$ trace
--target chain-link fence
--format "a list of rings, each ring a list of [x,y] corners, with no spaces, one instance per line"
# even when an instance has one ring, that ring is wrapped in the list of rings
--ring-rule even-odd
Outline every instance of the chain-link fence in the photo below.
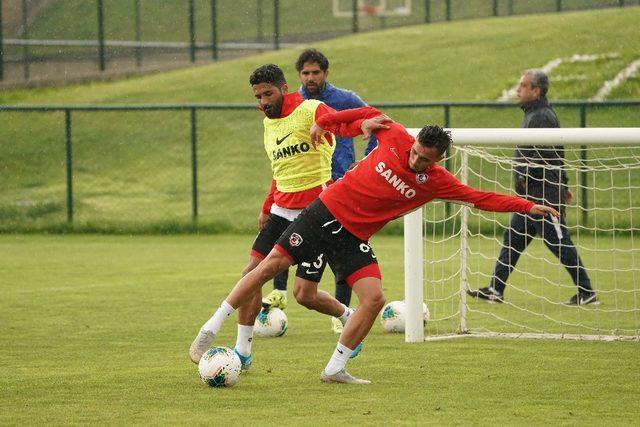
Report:
[[[215,105],[184,105],[41,107],[0,106],[0,139],[4,146],[0,153],[2,176],[0,183],[0,231],[102,231],[106,232],[247,231],[255,230],[259,211],[270,184],[271,172],[264,151],[260,116],[253,104]],[[420,127],[427,123],[438,123],[446,127],[503,127],[520,123],[521,111],[512,104],[489,102],[457,102],[453,103],[383,103],[376,104],[408,127]],[[553,104],[565,127],[595,127],[640,126],[640,101],[580,102],[557,102]],[[357,153],[363,153],[364,143],[357,140]],[[587,196],[578,193],[582,204],[588,204]]]
[[[295,0],[183,0],[171,2],[160,0],[0,0],[0,80],[6,85],[78,79],[184,66],[197,62],[204,62],[325,39],[349,33],[391,27],[460,19],[639,5],[640,0],[330,0],[307,2]]]

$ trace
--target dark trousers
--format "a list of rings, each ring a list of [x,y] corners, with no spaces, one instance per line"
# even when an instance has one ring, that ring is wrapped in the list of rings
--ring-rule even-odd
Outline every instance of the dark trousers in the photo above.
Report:
[[[491,282],[491,286],[500,293],[504,293],[504,289],[510,273],[515,267],[520,256],[535,236],[541,236],[546,246],[563,264],[581,293],[589,293],[592,289],[590,280],[570,236],[563,215],[559,220],[563,238],[559,240],[553,224],[549,218],[542,219],[537,217],[515,213],[511,217],[510,227],[505,231],[503,238],[503,245],[496,264]]]
[[[352,293],[351,289],[348,285],[345,280],[337,280],[336,283],[335,297],[338,301],[349,307]],[[283,290],[287,290],[288,270],[285,270],[273,279],[274,285],[274,289]]]

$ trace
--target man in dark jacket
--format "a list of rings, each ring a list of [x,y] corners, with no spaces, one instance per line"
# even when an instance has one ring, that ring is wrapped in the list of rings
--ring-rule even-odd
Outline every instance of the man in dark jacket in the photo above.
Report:
[[[576,294],[565,303],[571,305],[600,304],[597,296],[591,285],[590,280],[570,236],[564,217],[564,205],[571,202],[572,195],[566,184],[568,180],[564,168],[564,148],[560,146],[518,146],[514,156],[514,177],[516,193],[536,203],[554,207],[563,214],[555,224],[549,219],[536,216],[514,213],[511,218],[510,227],[504,232],[503,245],[498,258],[490,286],[466,292],[471,296],[491,302],[502,302],[508,276],[514,268],[520,256],[535,235],[541,236],[549,250],[562,262],[578,289]],[[533,69],[525,71],[521,78],[517,91],[518,102],[525,114],[521,127],[526,128],[560,128],[558,120],[546,97],[549,84],[548,76],[541,70]]]

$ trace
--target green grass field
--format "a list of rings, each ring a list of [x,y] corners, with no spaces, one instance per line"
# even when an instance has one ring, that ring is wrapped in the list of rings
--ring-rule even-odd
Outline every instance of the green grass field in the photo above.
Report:
[[[416,26],[356,35],[317,44],[331,59],[331,82],[356,90],[366,101],[436,101],[495,100],[503,90],[514,86],[522,69],[542,65],[556,57],[568,58],[576,53],[618,53],[617,58],[584,64],[563,64],[551,76],[584,75],[588,80],[583,84],[562,80],[551,88],[552,99],[586,99],[640,53],[636,45],[628,42],[639,38],[640,7],[490,19]],[[191,223],[191,180],[188,112],[81,112],[72,114],[75,229],[117,231],[186,229]],[[261,114],[256,111],[207,111],[198,113],[200,213],[199,226],[206,230],[248,231],[254,228],[256,212],[268,187],[269,167],[262,150]],[[66,230],[64,122],[63,113],[24,113],[0,111],[0,140],[13,143],[0,145],[0,162],[3,166],[3,185],[0,189],[0,227],[4,230]],[[297,87],[293,63],[300,49],[275,52],[184,70],[112,82],[95,83],[63,88],[7,91],[0,93],[0,104],[37,105],[122,104],[200,102],[253,102],[246,76],[258,65],[272,61],[283,66],[293,88]],[[452,127],[518,127],[522,114],[516,106],[512,109],[452,109],[451,122]],[[588,109],[588,126],[640,126],[636,108]],[[408,126],[421,127],[426,122],[443,123],[442,109],[392,109],[388,113]],[[640,99],[640,80],[635,76],[619,87],[612,97]],[[557,110],[564,127],[579,126],[578,110],[565,108]],[[240,193],[244,203],[236,203]],[[393,51],[393,61],[386,60]]]
[[[291,327],[282,339],[256,339],[254,366],[233,389],[211,389],[202,384],[186,353],[193,335],[239,277],[252,237],[230,235],[154,237],[56,236],[0,236],[0,266],[3,296],[0,300],[0,425],[120,424],[240,425],[433,424],[635,424],[640,416],[637,400],[640,390],[638,343],[466,339],[405,345],[402,335],[384,334],[376,323],[360,356],[349,364],[351,371],[374,381],[370,387],[323,385],[318,378],[336,342],[327,317],[303,309],[291,300],[287,311]],[[384,275],[387,300],[402,299],[402,243],[399,237],[379,237],[374,242]],[[233,319],[224,326],[217,343],[233,346],[236,328]],[[328,279],[320,287],[332,290]]]

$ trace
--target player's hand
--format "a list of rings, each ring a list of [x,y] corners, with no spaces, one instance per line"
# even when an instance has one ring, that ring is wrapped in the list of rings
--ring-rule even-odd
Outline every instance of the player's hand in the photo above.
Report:
[[[327,131],[321,128],[315,123],[311,126],[310,135],[311,142],[315,150],[316,148],[317,150],[317,145],[323,143],[323,142],[322,138]],[[332,139],[329,139],[329,143],[331,146],[333,142]]]
[[[258,229],[261,230],[262,230],[268,219],[270,215],[269,213],[260,212],[258,219]]]
[[[368,140],[374,130],[381,129],[389,129],[389,127],[383,123],[394,122],[386,115],[382,114],[382,115],[377,116],[363,121],[360,126],[363,133],[363,139]]]
[[[529,213],[533,215],[540,215],[544,216],[549,215],[557,217],[560,217],[560,213],[558,211],[551,207],[543,205],[540,205],[536,204],[530,209]]]

